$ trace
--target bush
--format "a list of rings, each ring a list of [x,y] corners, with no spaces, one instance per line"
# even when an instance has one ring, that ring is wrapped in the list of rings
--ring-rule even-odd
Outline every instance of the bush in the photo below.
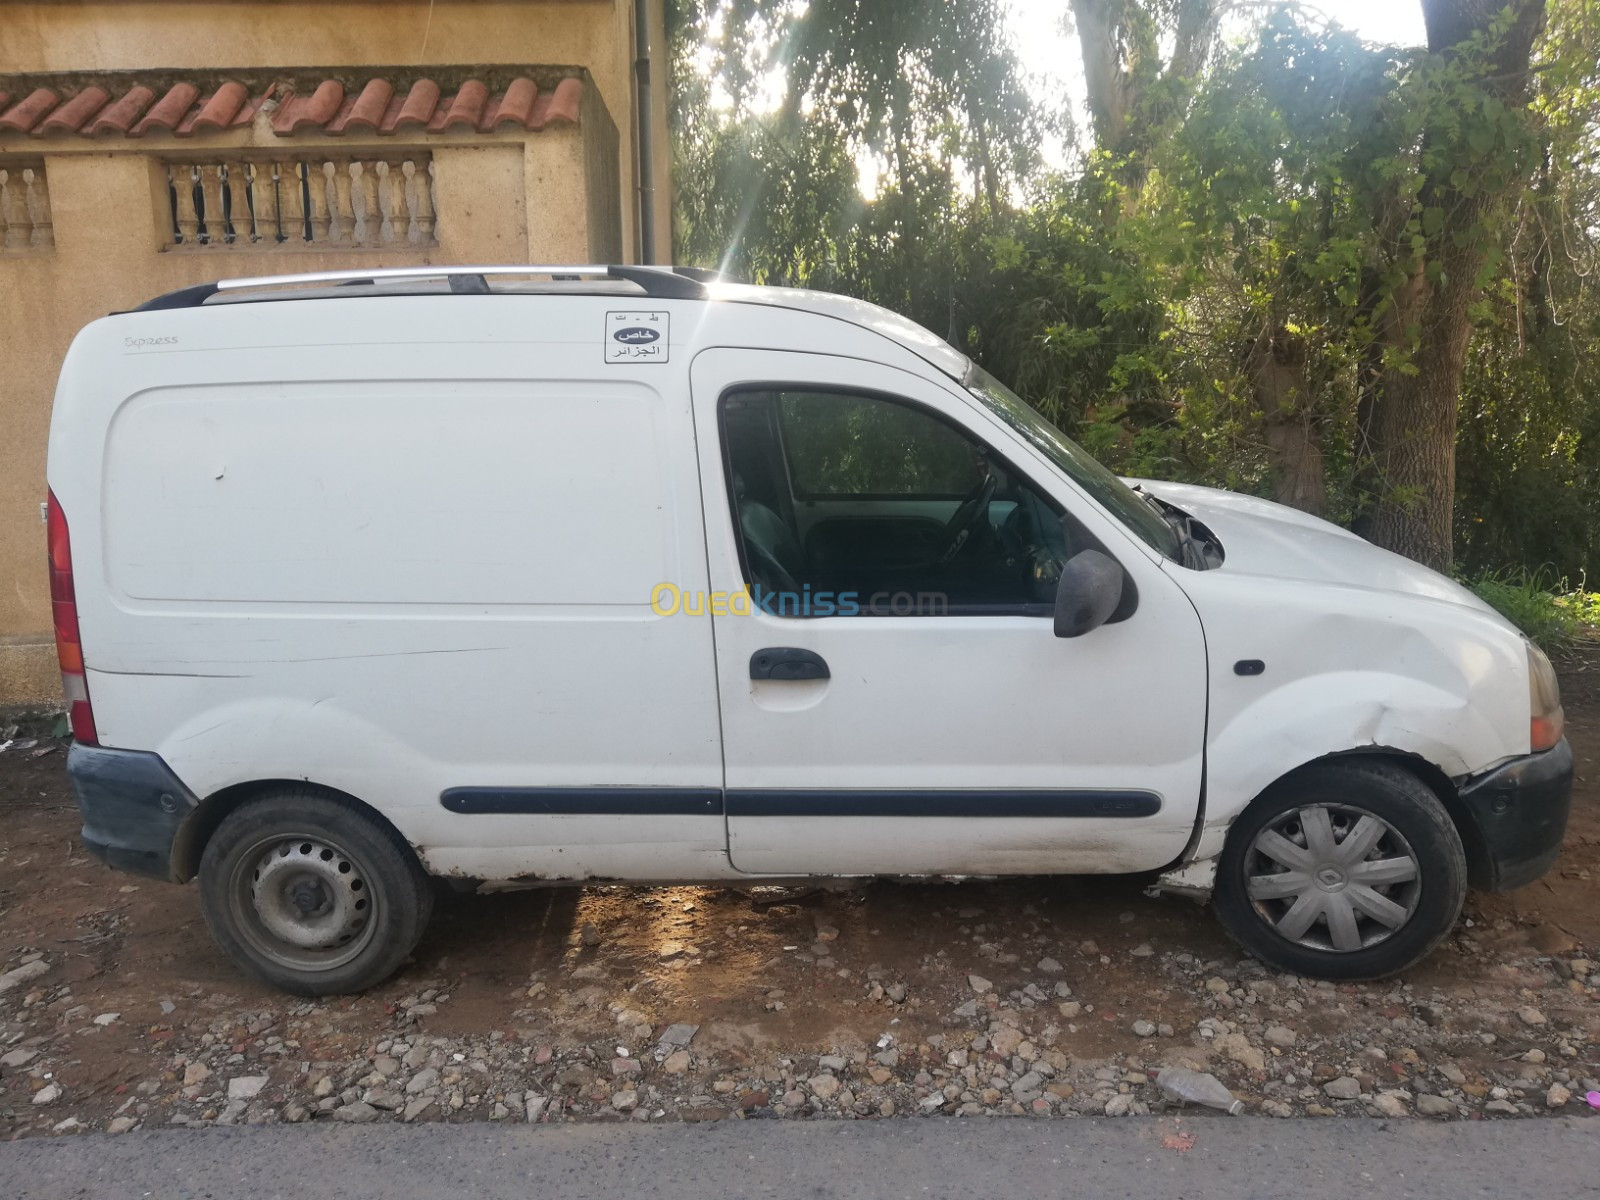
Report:
[[[1546,651],[1561,649],[1582,639],[1600,625],[1600,594],[1571,586],[1568,580],[1546,569],[1531,572],[1525,567],[1484,573],[1467,583],[1472,591],[1515,624]]]

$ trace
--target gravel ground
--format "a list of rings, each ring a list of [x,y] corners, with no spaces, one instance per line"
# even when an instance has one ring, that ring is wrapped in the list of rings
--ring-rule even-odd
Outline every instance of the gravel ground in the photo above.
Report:
[[[1334,985],[1277,973],[1240,954],[1205,911],[1181,899],[1145,899],[1139,879],[1022,880],[945,886],[880,883],[850,891],[595,888],[447,899],[413,962],[392,982],[361,997],[309,1002],[286,998],[238,975],[208,940],[193,891],[116,874],[83,856],[57,744],[19,734],[0,766],[0,1137],[267,1123],[672,1121],[919,1118],[991,1115],[1042,1119],[1170,1113],[1175,1108],[1150,1078],[1163,1065],[1213,1072],[1255,1113],[1282,1118],[1341,1116],[1454,1120],[1562,1115],[1594,1119],[1586,1093],[1600,1091],[1600,969],[1586,949],[1600,942],[1594,879],[1600,868],[1600,788],[1585,777],[1600,741],[1593,656],[1566,664],[1570,727],[1582,774],[1565,856],[1548,879],[1507,897],[1472,896],[1457,934],[1406,977],[1374,984]]]

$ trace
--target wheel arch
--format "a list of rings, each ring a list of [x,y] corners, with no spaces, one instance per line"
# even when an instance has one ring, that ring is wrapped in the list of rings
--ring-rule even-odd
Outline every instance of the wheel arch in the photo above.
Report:
[[[1297,765],[1276,778],[1247,803],[1229,816],[1215,843],[1214,855],[1219,855],[1234,825],[1242,814],[1260,799],[1281,787],[1292,785],[1296,777],[1315,768],[1333,763],[1367,762],[1395,767],[1409,774],[1425,785],[1440,801],[1461,841],[1468,867],[1469,882],[1475,887],[1482,886],[1482,880],[1487,878],[1489,855],[1476,822],[1472,820],[1461,798],[1457,784],[1443,769],[1423,755],[1392,746],[1366,746],[1334,751]]]
[[[332,787],[303,779],[284,778],[255,780],[227,786],[207,796],[193,809],[179,829],[172,846],[171,867],[172,879],[185,884],[196,877],[207,844],[225,819],[232,813],[255,799],[281,789],[293,789],[303,793],[308,791],[351,807],[393,833],[420,864],[422,860],[415,848],[387,816],[358,797]]]
[[[1342,763],[1366,761],[1395,766],[1417,777],[1433,791],[1447,807],[1457,799],[1456,786],[1444,770],[1421,754],[1389,746],[1355,747],[1332,752],[1298,765],[1285,773],[1262,790],[1263,795],[1289,781],[1302,772],[1332,763]]]
[[[1224,814],[1206,814],[1196,835],[1184,855],[1164,872],[1157,889],[1203,898],[1210,894],[1216,865],[1235,823],[1253,804],[1276,789],[1289,785],[1302,773],[1331,763],[1364,761],[1392,766],[1411,774],[1438,796],[1462,842],[1473,886],[1477,886],[1488,861],[1488,853],[1476,823],[1470,819],[1456,783],[1445,770],[1422,754],[1394,746],[1370,745],[1334,750],[1295,764],[1258,789],[1247,801],[1230,806]]]

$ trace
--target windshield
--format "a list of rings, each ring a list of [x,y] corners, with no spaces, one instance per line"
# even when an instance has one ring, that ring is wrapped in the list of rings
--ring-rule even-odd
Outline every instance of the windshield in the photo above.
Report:
[[[1027,440],[1149,546],[1170,559],[1181,561],[1181,550],[1176,532],[1141,496],[1069,438],[1012,391],[980,367],[972,365],[964,381],[969,390],[992,411]]]

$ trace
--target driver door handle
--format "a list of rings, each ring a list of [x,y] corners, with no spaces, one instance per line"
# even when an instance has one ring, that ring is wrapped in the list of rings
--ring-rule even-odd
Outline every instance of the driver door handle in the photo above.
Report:
[[[824,659],[813,651],[790,647],[775,647],[757,650],[750,659],[749,673],[752,680],[794,681],[830,679],[830,671]]]

